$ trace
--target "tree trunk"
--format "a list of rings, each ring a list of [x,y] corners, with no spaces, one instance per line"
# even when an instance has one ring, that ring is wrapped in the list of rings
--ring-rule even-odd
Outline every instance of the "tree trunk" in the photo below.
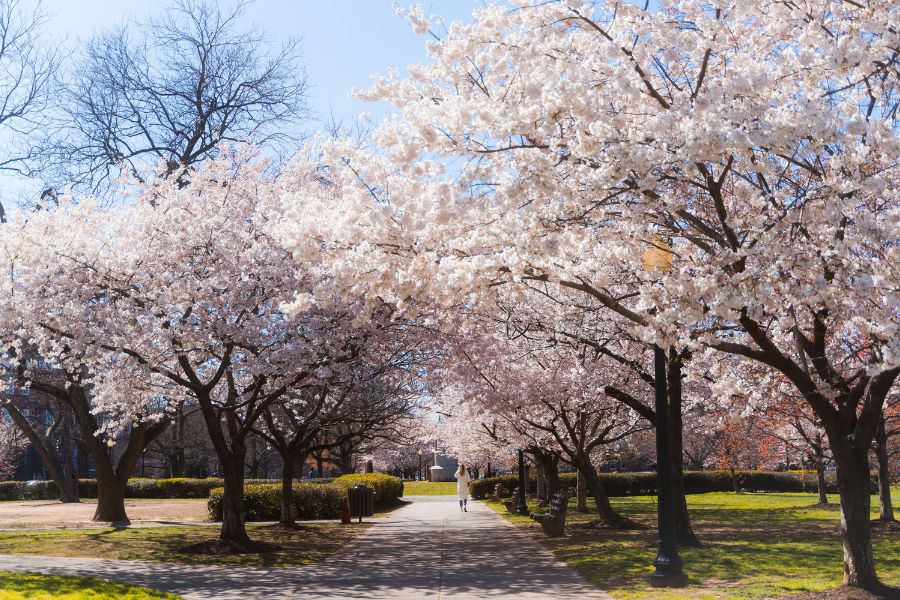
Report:
[[[549,454],[544,465],[544,474],[546,485],[546,490],[548,499],[560,491],[561,487],[559,476],[559,460],[560,458],[558,454]]]
[[[243,447],[232,445],[232,451],[228,456],[219,456],[223,469],[224,490],[223,499],[223,519],[219,537],[221,541],[234,545],[242,549],[252,549],[252,543],[246,531],[244,512],[244,462],[246,451]]]
[[[889,460],[887,441],[886,425],[884,416],[882,415],[879,420],[875,434],[875,450],[878,466],[878,478],[880,509],[880,513],[879,520],[885,522],[895,521],[893,510],[891,495]]]
[[[580,470],[576,469],[576,511],[580,513],[587,513],[587,507],[586,502],[587,496],[587,485],[584,476]]]
[[[824,505],[828,505],[827,488],[824,463],[818,462],[816,467],[819,504]]]
[[[547,500],[547,496],[544,477],[544,468],[542,459],[535,456],[536,472],[536,496],[542,500]]]
[[[668,396],[668,427],[671,464],[672,498],[676,523],[676,538],[679,545],[685,547],[701,547],[702,545],[692,528],[687,506],[684,479],[683,421],[682,404],[682,360],[677,350],[671,349],[669,353],[667,386]]]
[[[339,466],[342,474],[350,474],[353,472],[352,455],[352,449],[346,449],[342,447],[340,453],[340,464]]]
[[[186,467],[185,450],[185,432],[186,418],[183,407],[179,405],[176,409],[173,419],[172,439],[173,443],[173,448],[169,455],[170,471],[171,477],[184,477]]]
[[[740,488],[740,483],[736,475],[735,467],[731,467],[729,470],[735,493],[739,494],[742,493],[741,486]]]
[[[831,438],[833,453],[837,469],[838,488],[840,493],[841,531],[844,553],[844,573],[843,584],[858,587],[878,593],[882,587],[877,577],[871,539],[870,516],[870,497],[868,465],[868,452],[861,453],[853,451],[845,440],[838,448]]]
[[[282,454],[283,464],[282,479],[280,525],[287,527],[296,527],[296,517],[294,511],[294,498],[293,489],[294,471],[296,456],[295,454],[288,453]]]
[[[5,408],[13,421],[29,442],[46,469],[58,492],[61,503],[79,503],[78,482],[71,469],[66,469],[57,456],[50,440],[44,440],[31,425],[23,414],[15,406],[10,404]]]
[[[130,523],[125,507],[125,500],[126,484],[114,476],[110,477],[105,476],[100,477],[100,469],[98,469],[97,487],[98,491],[97,506],[92,520],[110,522],[119,525]]]
[[[579,457],[576,466],[583,474],[587,487],[595,500],[598,515],[603,522],[609,527],[613,529],[629,529],[636,528],[637,524],[631,520],[623,516],[613,509],[597,472],[595,468],[586,457]]]

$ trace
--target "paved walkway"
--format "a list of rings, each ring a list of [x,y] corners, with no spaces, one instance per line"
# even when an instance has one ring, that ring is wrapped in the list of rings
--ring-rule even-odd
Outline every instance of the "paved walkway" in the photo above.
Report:
[[[344,550],[322,564],[300,567],[259,568],[206,567],[98,559],[75,559],[36,557],[0,556],[0,570],[36,571],[50,574],[89,576],[147,586],[182,594],[187,600],[326,599],[443,599],[463,600],[487,598],[535,600],[604,599],[608,597],[581,578],[548,551],[480,503],[470,503],[469,513],[460,513],[454,497],[413,497],[411,504],[393,513],[388,519],[380,520]]]

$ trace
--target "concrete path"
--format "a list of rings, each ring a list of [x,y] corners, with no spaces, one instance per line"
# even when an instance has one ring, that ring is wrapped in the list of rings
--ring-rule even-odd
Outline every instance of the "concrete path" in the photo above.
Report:
[[[470,502],[469,512],[460,514],[455,497],[413,497],[411,504],[393,513],[388,519],[380,520],[350,545],[323,564],[300,567],[259,568],[208,567],[95,559],[0,556],[0,570],[36,571],[48,574],[90,576],[148,586],[180,594],[189,600],[269,600],[299,598],[306,600],[333,599],[437,599],[470,600],[486,598],[534,600],[552,598],[556,600],[609,598],[563,564],[539,544],[481,504]]]

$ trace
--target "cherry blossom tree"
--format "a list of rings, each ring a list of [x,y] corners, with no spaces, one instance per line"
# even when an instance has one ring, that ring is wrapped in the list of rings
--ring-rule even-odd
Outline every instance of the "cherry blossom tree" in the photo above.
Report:
[[[4,480],[9,478],[14,474],[19,456],[24,444],[24,437],[11,420],[0,415],[0,480]]]
[[[437,302],[455,302],[460,293],[502,282],[543,281],[584,293],[634,325],[634,335],[665,347],[705,347],[758,362],[788,379],[821,421],[834,456],[841,499],[845,584],[879,590],[870,534],[867,456],[886,395],[900,372],[897,219],[898,119],[896,6],[886,0],[848,3],[814,0],[801,7],[777,2],[704,4],[674,0],[651,10],[625,3],[517,2],[515,10],[493,5],[477,12],[473,24],[452,26],[445,37],[429,44],[430,63],[409,67],[408,77],[384,76],[363,97],[393,103],[401,113],[373,134],[383,153],[373,157],[347,143],[333,147],[331,165],[347,172],[339,223],[319,227],[314,239],[337,252],[352,249],[362,269],[343,261],[336,277],[360,277],[388,302],[426,296]],[[673,258],[656,272],[642,273],[639,259],[651,246]],[[416,31],[427,32],[430,23],[416,9],[408,15]],[[304,243],[286,229],[282,236],[297,253]],[[621,281],[637,282],[637,295],[620,295]]]
[[[22,296],[34,297],[59,309],[34,312],[43,316],[33,334],[41,346],[41,356],[79,355],[86,364],[104,364],[87,374],[96,403],[114,414],[108,425],[144,422],[148,396],[168,410],[188,396],[196,400],[224,475],[225,495],[221,541],[231,547],[252,548],[243,519],[243,480],[247,438],[269,405],[287,399],[291,390],[322,383],[341,373],[359,354],[364,342],[376,334],[381,319],[358,320],[353,302],[336,301],[327,309],[296,310],[289,320],[281,308],[312,283],[326,277],[314,259],[303,263],[292,259],[266,231],[266,223],[278,217],[284,185],[265,176],[265,164],[242,155],[227,154],[192,172],[191,187],[165,179],[138,187],[138,197],[127,207],[102,209],[94,202],[84,201],[30,217],[18,238],[41,250],[17,255],[15,284],[28,292],[18,297],[21,311],[31,309]],[[291,185],[319,185],[313,177],[297,176]],[[144,383],[145,394],[133,393],[134,379]],[[387,307],[369,310],[370,317],[379,310],[387,317]]]

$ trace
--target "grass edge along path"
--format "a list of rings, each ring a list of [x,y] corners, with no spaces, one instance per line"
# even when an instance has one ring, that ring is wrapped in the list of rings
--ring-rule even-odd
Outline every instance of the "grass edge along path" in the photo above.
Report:
[[[366,530],[371,524],[308,523],[299,525],[296,530],[288,530],[272,525],[247,525],[251,539],[268,544],[271,548],[263,552],[243,554],[206,554],[186,552],[185,547],[215,540],[218,532],[212,527],[157,527],[12,531],[0,532],[0,554],[117,559],[206,565],[258,567],[307,565],[323,561]]]
[[[450,482],[409,481],[404,481],[404,496],[455,496],[457,493],[457,485],[456,481]]]
[[[508,514],[503,504],[484,502],[501,516],[532,535],[559,558],[613,597],[639,600],[712,599],[724,598],[757,599],[839,587],[842,574],[842,550],[839,534],[839,513],[836,496],[830,497],[835,504],[826,508],[815,507],[815,494],[774,493],[760,494],[711,493],[688,495],[688,503],[695,530],[704,544],[704,548],[680,550],[690,582],[688,587],[678,590],[651,589],[647,581],[656,551],[655,497],[611,498],[615,509],[647,526],[641,531],[619,532],[591,527],[593,502],[589,499],[588,514],[575,513],[573,500],[569,507],[565,537],[554,539],[543,537],[539,525],[526,517]],[[879,578],[889,585],[900,586],[900,534],[875,530],[873,536]],[[873,497],[873,517],[877,516],[877,498]],[[900,488],[894,488],[894,498],[900,498]],[[536,504],[529,502],[530,511],[538,510]]]
[[[54,576],[30,573],[0,571],[0,600],[182,600],[180,596],[146,588],[106,582],[98,579],[62,576]]]

